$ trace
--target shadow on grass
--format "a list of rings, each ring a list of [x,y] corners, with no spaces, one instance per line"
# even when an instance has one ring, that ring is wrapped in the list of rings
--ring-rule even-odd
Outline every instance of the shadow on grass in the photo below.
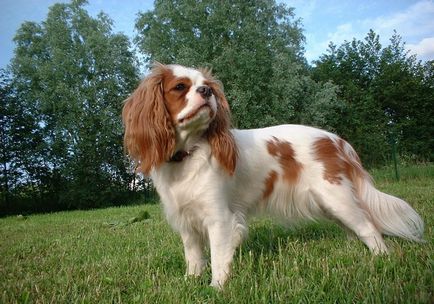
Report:
[[[279,248],[285,248],[289,244],[293,242],[302,243],[307,243],[316,242],[322,240],[328,240],[339,239],[346,240],[345,234],[342,228],[331,222],[320,222],[316,223],[308,223],[302,224],[289,228],[275,224],[261,224],[250,227],[249,236],[244,242],[242,246],[242,254],[251,251],[256,254],[265,253],[269,253],[271,254],[278,253]]]

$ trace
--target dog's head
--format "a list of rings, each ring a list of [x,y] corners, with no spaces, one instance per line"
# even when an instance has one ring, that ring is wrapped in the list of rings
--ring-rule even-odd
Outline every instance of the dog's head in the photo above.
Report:
[[[153,169],[157,169],[161,164],[170,160],[175,154],[183,149],[187,139],[192,138],[206,138],[210,144],[213,155],[230,175],[234,173],[236,162],[236,149],[233,137],[230,131],[230,117],[229,106],[219,82],[213,78],[209,70],[199,70],[176,65],[169,65],[155,64],[151,72],[125,102],[122,114],[125,129],[124,144],[127,152],[133,160],[137,161],[141,170],[147,174]]]

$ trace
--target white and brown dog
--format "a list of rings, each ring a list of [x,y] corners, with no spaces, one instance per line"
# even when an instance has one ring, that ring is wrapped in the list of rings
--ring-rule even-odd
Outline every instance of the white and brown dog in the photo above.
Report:
[[[363,168],[355,151],[347,142],[335,135],[315,128],[299,125],[283,125],[260,129],[244,130],[230,129],[230,111],[221,86],[207,70],[198,70],[177,65],[156,65],[126,102],[122,113],[125,126],[125,147],[130,157],[136,161],[141,171],[151,176],[161,198],[168,221],[180,233],[184,246],[188,275],[200,275],[205,265],[203,250],[207,242],[211,248],[212,286],[221,287],[227,279],[235,250],[247,233],[247,218],[254,214],[269,213],[290,223],[302,219],[316,219],[324,217],[334,220],[355,234],[375,254],[388,252],[381,234],[397,236],[420,242],[423,232],[423,222],[419,215],[403,200],[381,192],[374,187],[368,174]]]

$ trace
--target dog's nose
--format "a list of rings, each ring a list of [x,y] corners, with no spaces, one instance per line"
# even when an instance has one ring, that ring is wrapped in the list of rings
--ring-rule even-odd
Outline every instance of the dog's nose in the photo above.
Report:
[[[213,93],[211,88],[207,86],[202,86],[198,87],[196,91],[201,95],[204,99],[207,98],[211,97]]]

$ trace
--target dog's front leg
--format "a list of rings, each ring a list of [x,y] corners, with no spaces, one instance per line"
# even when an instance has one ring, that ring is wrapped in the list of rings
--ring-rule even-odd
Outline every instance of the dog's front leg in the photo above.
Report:
[[[229,275],[234,253],[241,240],[241,238],[238,232],[235,228],[233,219],[230,220],[216,221],[208,227],[211,255],[211,261],[212,279],[211,286],[218,288],[222,288]]]
[[[203,240],[201,236],[197,232],[189,230],[189,231],[184,230],[180,232],[184,247],[185,258],[187,265],[186,275],[199,276],[203,271],[206,263],[203,257]]]

